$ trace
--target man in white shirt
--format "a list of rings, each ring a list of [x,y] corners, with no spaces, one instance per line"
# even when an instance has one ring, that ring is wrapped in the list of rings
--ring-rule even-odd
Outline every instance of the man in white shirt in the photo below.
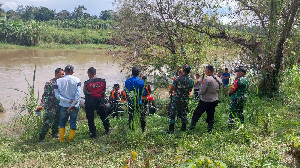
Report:
[[[59,105],[61,106],[60,113],[60,127],[59,131],[60,135],[60,142],[64,142],[65,127],[69,116],[70,116],[70,125],[69,142],[73,139],[75,135],[75,131],[77,127],[76,123],[79,110],[80,97],[81,89],[81,83],[79,78],[72,76],[74,72],[74,67],[71,65],[67,65],[65,68],[65,76],[57,80],[54,86],[55,96],[56,98],[60,100]]]

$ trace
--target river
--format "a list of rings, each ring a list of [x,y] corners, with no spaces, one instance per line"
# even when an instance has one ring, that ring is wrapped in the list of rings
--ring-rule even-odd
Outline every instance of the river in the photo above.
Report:
[[[79,78],[82,83],[88,79],[87,70],[89,67],[93,67],[97,69],[97,76],[106,79],[107,83],[107,90],[111,90],[113,84],[118,83],[122,86],[125,80],[126,74],[121,72],[122,69],[117,61],[114,60],[113,56],[109,54],[106,50],[74,50],[42,49],[24,49],[20,50],[14,49],[1,49],[0,52],[0,103],[2,103],[5,109],[5,113],[0,113],[0,122],[6,122],[11,120],[19,109],[15,107],[24,102],[25,94],[20,91],[28,92],[26,78],[32,85],[34,68],[36,66],[35,94],[41,96],[43,92],[44,83],[55,77],[54,76],[54,70],[57,68],[63,68],[68,64],[74,65],[75,70],[73,75]],[[14,89],[17,89],[21,91],[12,90]]]

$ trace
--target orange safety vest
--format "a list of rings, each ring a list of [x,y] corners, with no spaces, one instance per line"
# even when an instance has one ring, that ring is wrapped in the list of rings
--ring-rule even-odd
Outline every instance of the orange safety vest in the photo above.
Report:
[[[127,101],[127,96],[125,90],[122,90],[121,93],[121,97],[120,95],[121,101]]]
[[[142,97],[142,100],[146,99],[147,96],[151,94],[149,90],[149,85],[147,83],[145,88],[147,92],[147,95]]]
[[[116,91],[114,90],[112,90],[111,95],[110,95],[113,100],[115,100],[115,96],[114,95]],[[120,99],[121,94],[120,96],[120,92],[118,92],[118,96]],[[112,102],[111,101],[111,103],[112,103]]]

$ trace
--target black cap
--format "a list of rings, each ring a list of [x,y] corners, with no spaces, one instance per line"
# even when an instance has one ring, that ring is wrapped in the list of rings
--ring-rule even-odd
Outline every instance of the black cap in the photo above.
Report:
[[[236,68],[234,72],[241,72],[246,73],[247,70],[243,67],[239,67],[237,68]]]
[[[132,70],[132,75],[134,76],[138,76],[140,72],[139,68],[137,67],[133,67]]]
[[[119,87],[119,84],[114,84],[113,88],[114,87],[115,88]]]
[[[74,71],[74,67],[71,65],[67,65],[65,68],[65,72],[69,73]]]
[[[207,65],[206,68],[207,69],[212,72],[214,72],[214,67],[211,65]]]

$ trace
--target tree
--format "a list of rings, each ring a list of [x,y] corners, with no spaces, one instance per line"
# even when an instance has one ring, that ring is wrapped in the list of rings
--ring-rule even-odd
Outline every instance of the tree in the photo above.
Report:
[[[51,10],[45,7],[39,7],[34,14],[34,19],[38,21],[46,21],[51,20],[53,19],[55,15],[55,11],[53,10]]]
[[[230,42],[239,46],[242,50],[246,52],[247,57],[253,62],[255,61],[260,64],[255,65],[263,77],[260,84],[260,91],[261,95],[268,95],[272,96],[277,93],[279,85],[279,78],[282,65],[283,53],[286,39],[289,38],[290,32],[298,27],[293,25],[299,18],[299,0],[287,0],[283,1],[273,0],[237,0],[233,1],[223,0],[184,0],[180,1],[174,0],[127,0],[120,3],[119,11],[121,22],[129,24],[132,26],[142,22],[133,16],[147,16],[147,19],[143,20],[144,26],[140,25],[139,28],[134,28],[136,36],[140,36],[144,34],[151,34],[158,38],[155,31],[149,30],[149,25],[154,25],[167,37],[169,47],[163,46],[169,48],[178,48],[178,44],[171,42],[179,37],[177,31],[183,28],[191,30],[190,36],[198,32],[198,34],[204,34],[213,39],[218,39],[226,42]],[[231,20],[231,24],[222,24],[222,17]],[[134,43],[143,42],[144,38],[140,38]],[[130,15],[122,10],[133,13],[135,15]],[[169,34],[164,30],[171,30]],[[227,11],[222,13],[221,11]]]
[[[80,5],[77,7],[75,7],[74,12],[72,14],[72,18],[75,19],[80,19],[84,16],[84,12],[82,12],[88,9],[83,6],[85,5]]]
[[[24,6],[19,6],[17,10],[18,11],[20,12],[21,16],[22,19],[26,21],[31,20],[33,20],[35,17],[35,13],[38,9],[37,7],[31,6],[25,6],[25,8],[22,7]]]
[[[2,9],[2,4],[0,4],[0,17],[2,17],[5,13],[4,9]]]
[[[71,17],[71,16],[70,12],[66,10],[63,10],[59,12],[55,15],[55,19],[60,20],[64,20],[72,18]]]
[[[10,10],[6,12],[6,15],[7,19],[16,19],[14,20],[19,19],[20,19],[20,15],[16,12],[14,10]]]
[[[154,18],[153,15],[156,11],[160,11],[160,7],[156,4],[150,7],[153,8],[147,8],[148,4],[148,0],[140,1],[132,1],[130,0],[122,2],[122,6],[118,12],[119,14],[116,18],[118,25],[118,31],[117,36],[119,37],[114,38],[122,44],[132,48],[132,52],[133,57],[129,56],[125,62],[130,62],[134,64],[138,63],[144,65],[143,70],[151,71],[151,67],[155,67],[158,69],[162,69],[167,63],[167,69],[171,71],[177,67],[179,62],[183,60],[179,60],[180,56],[180,47],[184,40],[184,35],[182,28],[176,23],[166,19],[163,15],[156,14]],[[153,46],[160,46],[169,52],[165,52],[162,50],[158,51],[154,51]],[[165,58],[161,60],[161,56],[165,56]],[[150,62],[149,57],[153,59]],[[144,5],[144,8],[139,7]],[[153,72],[156,69],[152,69]]]
[[[185,14],[186,18],[193,18],[193,20],[189,19],[185,19],[184,21],[176,20],[180,23],[189,28],[208,35],[212,38],[218,38],[233,42],[248,50],[254,57],[257,61],[258,65],[257,65],[263,77],[260,83],[260,95],[266,95],[271,97],[277,93],[279,89],[279,79],[281,68],[285,41],[289,36],[295,22],[299,17],[299,0],[288,0],[284,1],[270,0],[236,0],[237,8],[227,15],[234,19],[239,20],[232,24],[241,26],[245,28],[249,27],[248,25],[256,25],[259,31],[253,32],[247,32],[241,36],[237,36],[230,30],[224,28],[221,23],[215,22],[215,24],[209,27],[208,22],[203,22],[203,15],[195,13],[191,15]],[[198,11],[197,7],[192,7],[193,11]],[[215,15],[220,15],[216,12]],[[214,16],[211,17],[213,20]]]
[[[105,11],[101,11],[100,14],[99,18],[103,20],[108,20],[112,19],[113,13],[113,11],[111,10],[103,10]]]

